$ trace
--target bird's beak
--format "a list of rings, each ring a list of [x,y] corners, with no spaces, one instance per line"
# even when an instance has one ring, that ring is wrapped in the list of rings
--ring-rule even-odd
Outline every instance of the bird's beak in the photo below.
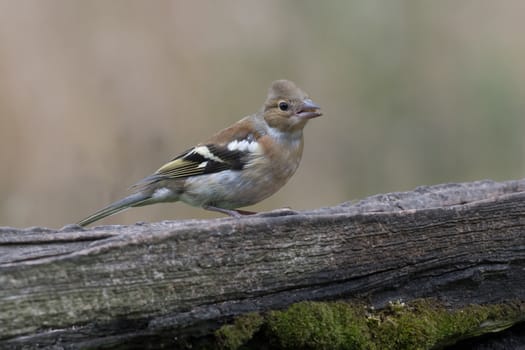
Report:
[[[316,104],[310,99],[305,99],[303,101],[299,111],[295,114],[299,117],[303,119],[309,119],[318,117],[322,115],[321,111],[320,110],[320,106]]]

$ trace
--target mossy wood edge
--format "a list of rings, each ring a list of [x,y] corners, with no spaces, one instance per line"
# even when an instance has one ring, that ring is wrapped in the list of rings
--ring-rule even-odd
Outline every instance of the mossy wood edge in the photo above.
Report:
[[[123,343],[135,338],[169,333],[175,335],[210,332],[236,315],[282,308],[303,300],[325,300],[357,298],[379,308],[393,300],[407,301],[427,297],[435,297],[452,309],[471,304],[501,303],[525,299],[525,180],[496,182],[488,181],[419,187],[413,191],[373,196],[358,202],[303,212],[279,211],[240,218],[173,221],[125,226],[101,226],[85,230],[73,225],[57,231],[37,227],[28,229],[0,228],[0,347],[14,347],[33,344],[59,344],[80,347]]]

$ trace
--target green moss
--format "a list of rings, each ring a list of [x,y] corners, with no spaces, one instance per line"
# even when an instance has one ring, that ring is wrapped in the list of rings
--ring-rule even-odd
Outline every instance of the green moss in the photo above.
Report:
[[[520,306],[515,304],[489,305],[484,306],[474,305],[453,311],[448,310],[435,301],[426,299],[415,301],[401,309],[389,307],[380,312],[381,322],[370,328],[374,341],[380,348],[389,349],[422,349],[437,348],[452,344],[458,340],[482,334],[491,331],[486,325],[491,324],[510,325],[523,317],[523,311]],[[509,323],[509,316],[514,321]]]
[[[246,342],[252,338],[253,334],[259,330],[264,321],[263,317],[257,313],[248,313],[237,318],[232,325],[224,325],[215,332],[218,347],[222,349],[229,349],[231,350],[240,348]]]
[[[279,346],[286,349],[366,349],[368,341],[367,327],[364,306],[350,304],[341,302],[326,303],[304,302],[293,305],[286,311],[282,312],[278,311],[270,313],[267,319],[269,331],[277,341]]]
[[[215,333],[222,348],[236,349],[245,344],[257,331],[264,332],[265,345],[288,349],[369,349],[373,350],[394,349],[433,349],[452,344],[460,340],[504,329],[525,318],[525,304],[521,302],[491,305],[471,305],[452,312],[431,298],[408,303],[392,302],[382,310],[367,309],[363,304],[342,302],[303,302],[295,304],[283,311],[272,311],[263,317],[257,314],[249,314],[237,319],[233,325],[225,326]]]

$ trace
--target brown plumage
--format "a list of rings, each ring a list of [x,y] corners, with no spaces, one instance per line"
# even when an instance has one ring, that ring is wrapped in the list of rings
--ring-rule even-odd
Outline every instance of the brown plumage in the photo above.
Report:
[[[299,164],[303,150],[303,129],[309,119],[321,116],[320,107],[311,101],[307,94],[290,81],[279,80],[272,83],[266,100],[262,108],[258,113],[245,117],[231,126],[217,133],[207,140],[189,149],[162,166],[153,174],[145,178],[132,187],[133,194],[106,207],[79,222],[83,226],[119,212],[128,208],[163,202],[182,201],[192,205],[238,217],[240,211],[235,209],[254,204],[270,196],[283,186],[295,172]]]

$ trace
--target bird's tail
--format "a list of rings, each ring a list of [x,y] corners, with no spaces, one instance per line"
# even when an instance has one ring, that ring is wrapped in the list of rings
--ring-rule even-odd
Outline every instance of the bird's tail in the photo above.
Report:
[[[82,226],[86,226],[94,222],[106,217],[110,216],[127,209],[131,207],[139,206],[147,204],[148,201],[151,200],[151,195],[142,192],[138,192],[131,195],[113,203],[78,222],[78,225]]]

